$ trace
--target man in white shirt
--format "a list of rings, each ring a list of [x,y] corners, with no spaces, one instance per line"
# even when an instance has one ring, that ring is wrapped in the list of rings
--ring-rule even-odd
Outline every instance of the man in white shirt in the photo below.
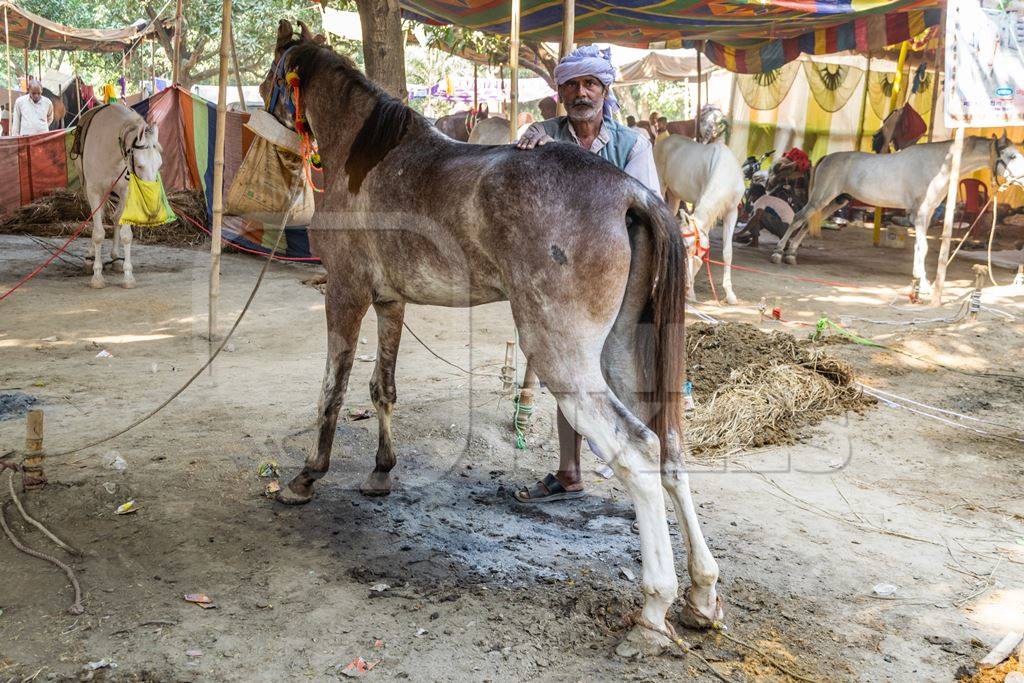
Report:
[[[33,79],[29,83],[28,94],[21,96],[15,101],[11,124],[11,136],[30,135],[45,132],[49,130],[54,117],[52,101],[42,96],[42,86],[38,80]]]

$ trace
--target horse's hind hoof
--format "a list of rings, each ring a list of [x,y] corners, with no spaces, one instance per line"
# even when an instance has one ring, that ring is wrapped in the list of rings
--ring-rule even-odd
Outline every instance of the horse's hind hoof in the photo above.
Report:
[[[778,264],[782,262],[782,254],[778,252],[773,252],[770,257],[770,262],[774,264]]]
[[[636,624],[629,631],[624,638],[618,645],[615,650],[616,655],[625,659],[642,659],[646,657],[655,657],[663,654],[674,645],[673,641],[664,633]]]
[[[735,305],[739,302],[735,294],[729,291],[726,296],[726,303],[729,305]]]
[[[104,278],[94,276],[90,281],[89,288],[98,289],[103,289],[106,285]]]
[[[783,258],[784,263],[788,265],[797,265],[797,259],[795,254],[786,254]]]
[[[698,630],[705,630],[713,628],[724,620],[724,610],[720,596],[714,594],[714,604],[701,607],[696,604],[693,598],[693,589],[690,587],[686,589],[680,614],[680,621],[685,627]]]
[[[276,500],[280,503],[287,505],[303,505],[308,503],[314,498],[314,491],[311,485],[297,485],[294,479],[290,484],[279,491],[276,496]]]
[[[136,282],[134,278],[128,278],[126,277],[122,283],[123,288],[128,289],[132,289],[136,287]]]
[[[360,488],[361,495],[371,497],[380,497],[389,495],[391,491],[391,478],[389,473],[377,472],[371,472]]]

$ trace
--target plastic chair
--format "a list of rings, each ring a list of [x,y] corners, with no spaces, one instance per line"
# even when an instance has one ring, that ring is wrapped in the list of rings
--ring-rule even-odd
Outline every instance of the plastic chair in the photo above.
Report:
[[[971,225],[989,202],[989,194],[987,185],[979,180],[971,178],[965,178],[960,181],[958,189],[958,202],[963,202],[961,221]]]

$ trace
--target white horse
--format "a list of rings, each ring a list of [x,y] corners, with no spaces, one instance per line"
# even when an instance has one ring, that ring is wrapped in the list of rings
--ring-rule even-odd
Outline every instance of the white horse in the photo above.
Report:
[[[921,292],[930,292],[930,284],[926,278],[927,231],[935,210],[947,195],[952,160],[950,152],[952,140],[911,146],[890,154],[874,154],[858,152],[839,152],[825,156],[814,169],[808,203],[796,215],[771,257],[772,263],[796,264],[796,253],[808,230],[809,222],[823,220],[847,204],[851,198],[872,206],[906,210],[915,227],[915,245],[913,277],[918,280]],[[971,136],[965,140],[961,160],[961,175],[967,175],[986,167],[993,169],[993,177],[1001,176],[1013,182],[1024,177],[1024,158],[1019,149],[1004,136],[1000,139]]]
[[[110,209],[114,230],[112,238],[112,256],[114,269],[123,269],[123,286],[128,289],[135,286],[131,256],[132,229],[130,225],[118,225],[124,209],[129,173],[137,174],[140,179],[146,181],[157,181],[162,161],[162,149],[158,141],[158,125],[150,125],[136,112],[118,103],[92,110],[83,120],[76,133],[75,147],[81,152],[79,164],[84,192],[93,215],[92,239],[87,258],[92,260],[90,287],[104,288],[102,245],[105,235],[103,216],[106,209]],[[119,254],[122,242],[124,247],[123,262]]]
[[[491,117],[478,121],[469,135],[468,142],[472,144],[493,145],[509,144],[509,120],[499,117]],[[517,132],[517,141],[531,124],[524,124]]]
[[[731,284],[731,273],[733,238],[740,203],[745,189],[741,167],[732,153],[723,143],[702,144],[683,136],[674,134],[657,143],[654,148],[654,156],[663,194],[672,214],[677,216],[681,201],[694,205],[692,216],[696,224],[696,235],[686,236],[687,247],[690,252],[691,266],[688,270],[688,297],[694,301],[693,284],[695,275],[702,263],[702,256],[709,248],[709,232],[719,219],[723,220],[723,260],[725,264],[722,282],[728,304],[735,304],[737,300]]]

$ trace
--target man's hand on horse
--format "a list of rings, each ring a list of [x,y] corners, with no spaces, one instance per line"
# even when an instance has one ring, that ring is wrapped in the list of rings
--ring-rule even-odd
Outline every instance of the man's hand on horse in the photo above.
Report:
[[[554,141],[553,138],[542,131],[527,130],[516,144],[518,149],[531,149],[539,145],[543,145]]]

